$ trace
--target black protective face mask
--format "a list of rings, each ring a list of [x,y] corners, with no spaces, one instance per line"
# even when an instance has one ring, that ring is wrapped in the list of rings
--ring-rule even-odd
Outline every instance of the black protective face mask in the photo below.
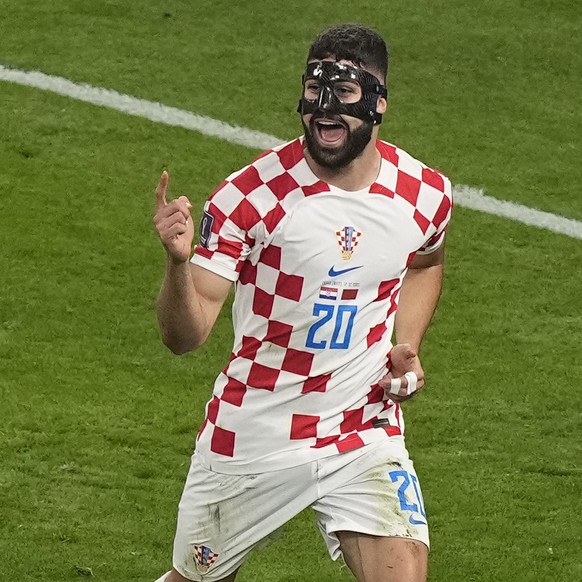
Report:
[[[360,68],[334,61],[317,61],[308,64],[302,79],[304,88],[306,81],[317,80],[319,87],[319,93],[318,98],[311,100],[305,98],[305,91],[299,102],[298,111],[301,115],[312,114],[317,111],[332,115],[348,115],[379,126],[383,117],[376,110],[378,96],[387,97],[386,87],[372,74]],[[361,87],[362,93],[360,100],[354,103],[343,103],[336,95],[335,84],[344,82],[356,83]]]

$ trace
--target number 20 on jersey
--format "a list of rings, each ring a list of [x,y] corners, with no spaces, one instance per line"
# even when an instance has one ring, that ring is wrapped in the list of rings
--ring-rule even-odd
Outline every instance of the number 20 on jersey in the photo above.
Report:
[[[306,343],[306,347],[314,349],[349,349],[355,316],[358,309],[356,305],[315,303],[313,309],[313,315],[319,318],[311,326],[308,332]]]

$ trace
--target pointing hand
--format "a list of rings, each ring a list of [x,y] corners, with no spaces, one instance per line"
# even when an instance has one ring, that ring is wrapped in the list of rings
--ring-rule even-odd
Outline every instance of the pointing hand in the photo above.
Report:
[[[182,196],[169,202],[167,200],[167,190],[169,179],[169,174],[165,170],[161,176],[159,183],[156,189],[156,212],[153,220],[160,239],[171,259],[176,263],[187,262],[191,256],[194,233],[193,221],[191,217],[191,204],[187,197]]]

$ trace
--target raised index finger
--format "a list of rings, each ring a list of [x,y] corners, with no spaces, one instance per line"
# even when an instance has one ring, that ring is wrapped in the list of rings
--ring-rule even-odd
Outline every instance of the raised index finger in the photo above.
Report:
[[[168,172],[164,170],[160,178],[160,180],[156,189],[156,209],[159,210],[167,205],[167,201],[166,197],[167,193],[167,187],[169,179]]]

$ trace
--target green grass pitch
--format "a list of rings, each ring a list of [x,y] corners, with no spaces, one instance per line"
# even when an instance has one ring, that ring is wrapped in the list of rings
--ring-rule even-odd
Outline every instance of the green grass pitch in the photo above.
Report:
[[[214,378],[230,354],[231,334],[227,307],[207,344],[197,352],[178,359],[161,346],[153,306],[164,268],[164,255],[153,229],[154,188],[162,168],[170,170],[172,194],[189,194],[199,214],[204,199],[226,175],[252,160],[256,151],[29,88],[0,81],[0,580],[63,582],[87,578],[105,582],[151,582],[169,568],[176,510],[192,446]],[[301,129],[295,109],[306,50],[314,34],[327,24],[359,20],[384,32],[391,46],[390,104],[380,135],[450,176],[453,182],[482,188],[491,196],[582,220],[582,116],[578,98],[582,67],[582,17],[577,2],[537,0],[370,2],[178,0],[0,1],[0,65],[40,71],[170,105],[285,138],[295,137]],[[445,285],[441,303],[422,350],[429,388],[406,406],[407,443],[420,475],[432,529],[430,582],[569,582],[582,580],[582,241],[458,207],[449,234]],[[343,566],[330,562],[308,511],[295,518],[273,544],[254,554],[239,575],[240,582],[347,582],[352,578]]]

